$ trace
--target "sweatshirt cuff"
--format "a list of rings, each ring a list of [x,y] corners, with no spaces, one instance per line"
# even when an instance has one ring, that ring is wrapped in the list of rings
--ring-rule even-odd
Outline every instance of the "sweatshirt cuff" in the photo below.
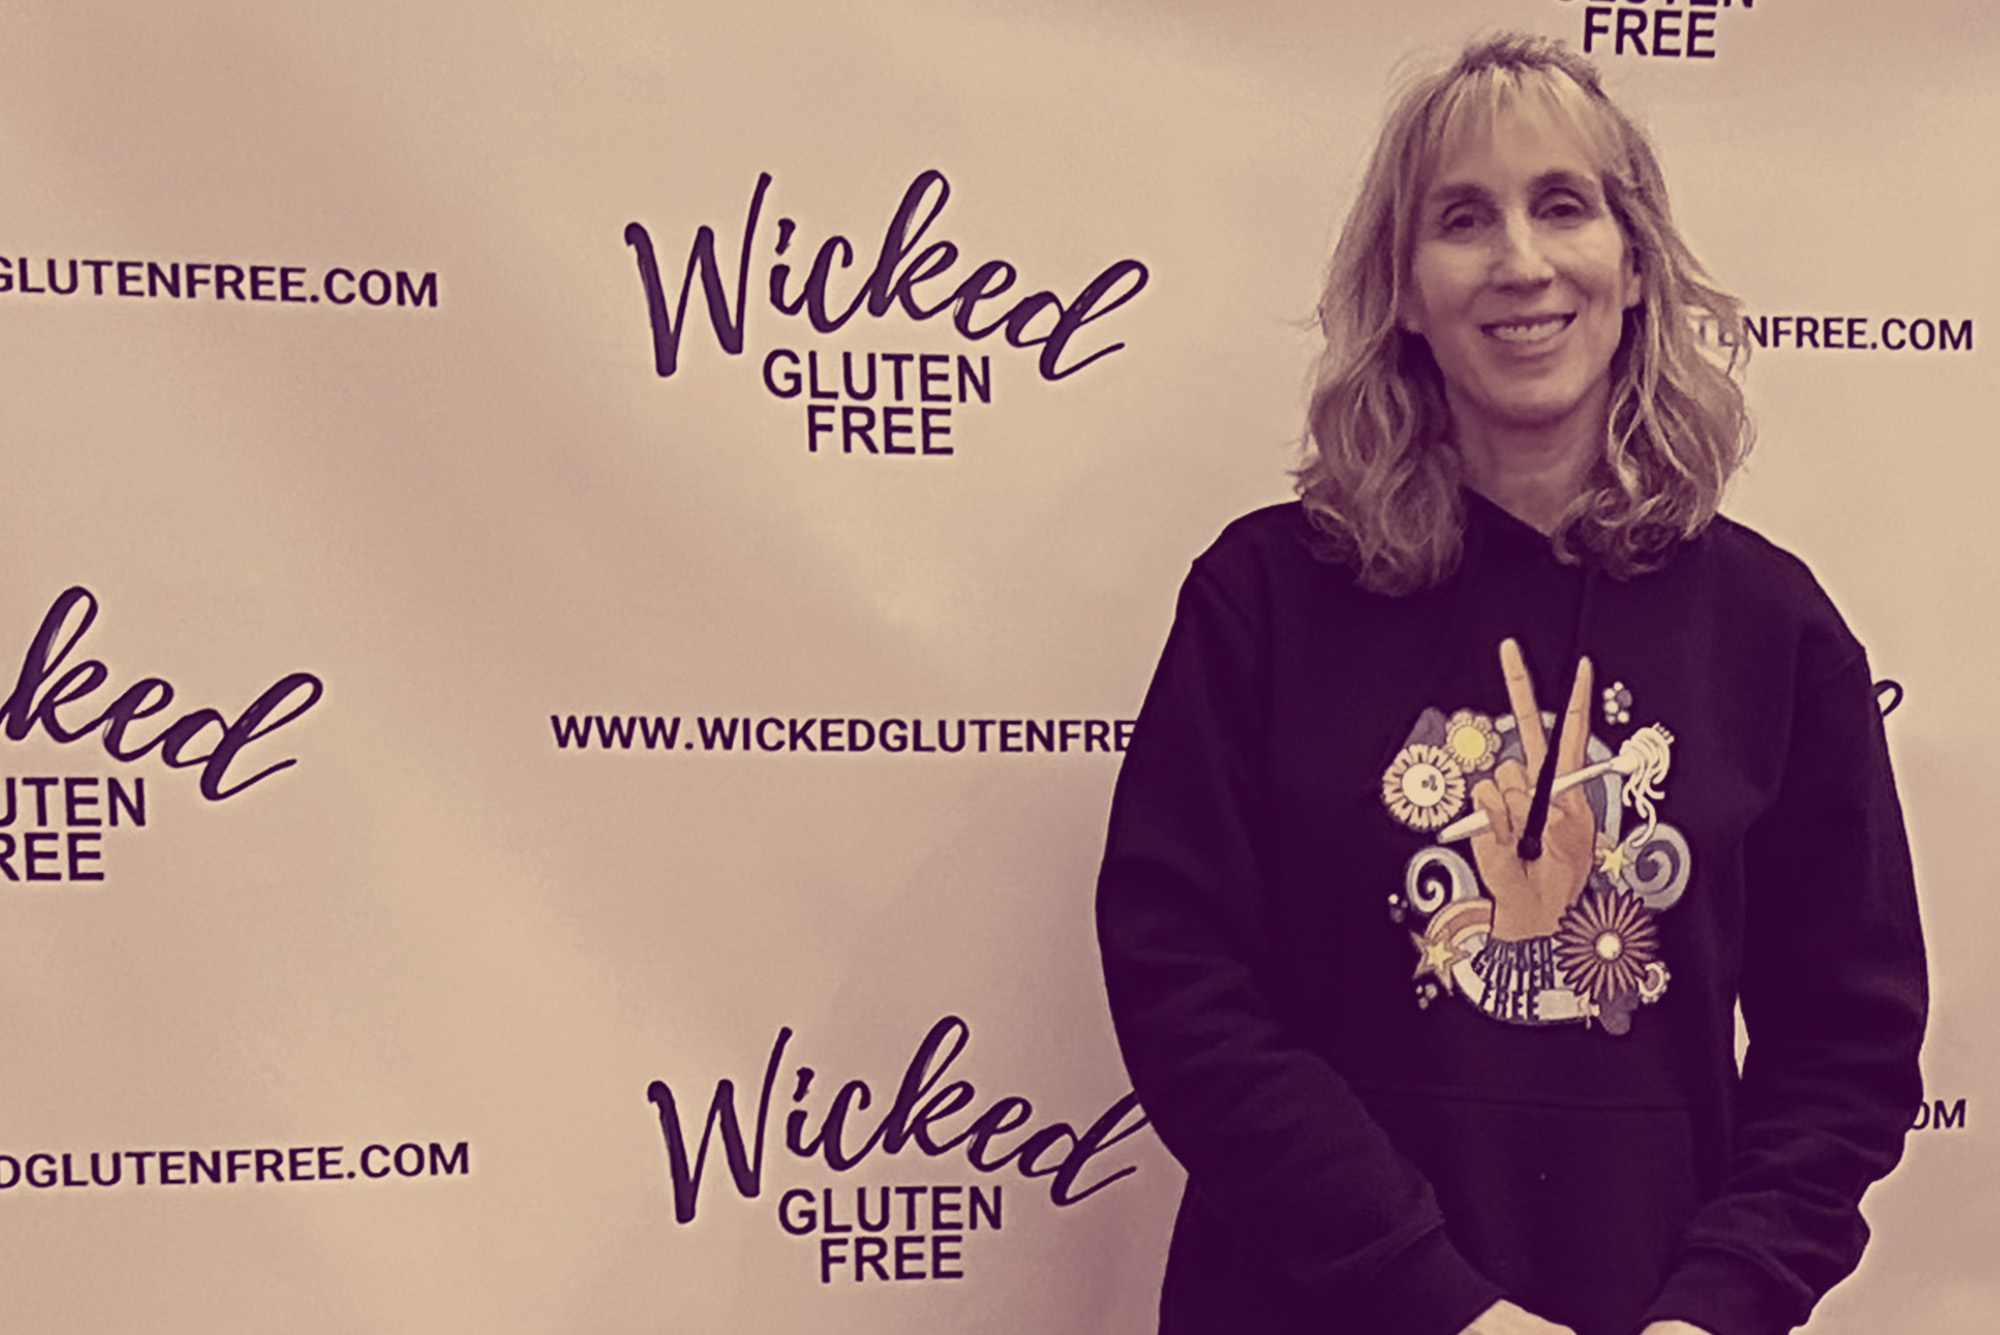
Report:
[[[1502,1288],[1473,1268],[1460,1254],[1441,1227],[1414,1243],[1378,1273],[1370,1287],[1370,1309],[1378,1315],[1377,1328],[1387,1335],[1458,1335],[1474,1318],[1507,1295]]]
[[[1808,1312],[1772,1275],[1744,1258],[1722,1251],[1698,1251],[1685,1256],[1646,1311],[1640,1327],[1653,1321],[1675,1319],[1690,1322],[1713,1335],[1783,1335],[1805,1319]]]

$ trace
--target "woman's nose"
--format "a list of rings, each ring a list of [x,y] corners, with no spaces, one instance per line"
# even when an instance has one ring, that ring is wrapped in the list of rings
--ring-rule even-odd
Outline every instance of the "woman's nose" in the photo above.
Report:
[[[1496,280],[1506,286],[1532,286],[1546,283],[1554,277],[1554,270],[1545,253],[1532,221],[1524,215],[1508,217],[1497,238],[1498,249],[1494,262]]]

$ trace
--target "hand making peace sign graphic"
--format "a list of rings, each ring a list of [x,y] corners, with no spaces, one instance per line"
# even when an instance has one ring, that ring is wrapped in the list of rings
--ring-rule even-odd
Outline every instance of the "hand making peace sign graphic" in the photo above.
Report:
[[[1494,900],[1491,936],[1504,941],[1554,935],[1564,912],[1578,899],[1588,879],[1595,851],[1595,822],[1581,783],[1553,796],[1541,836],[1542,856],[1524,862],[1518,849],[1548,745],[1532,681],[1518,643],[1509,637],[1499,645],[1500,664],[1525,761],[1508,759],[1473,786],[1469,798],[1490,824],[1471,839],[1479,875]],[[1578,661],[1575,682],[1561,728],[1555,774],[1557,778],[1582,768],[1589,733],[1592,667],[1588,657]]]

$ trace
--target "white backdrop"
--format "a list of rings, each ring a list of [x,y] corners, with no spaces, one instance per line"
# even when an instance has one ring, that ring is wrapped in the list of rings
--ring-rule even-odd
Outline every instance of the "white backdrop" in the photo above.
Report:
[[[1993,707],[1997,25],[1979,0],[1737,0],[1732,6],[1570,0],[173,5],[8,0],[0,44],[0,1320],[9,1330],[1148,1331],[1178,1171],[1129,1116],[1075,1170],[1082,1201],[1005,1157],[1040,1129],[1032,1167],[1051,1169],[1127,1091],[1104,1013],[1088,906],[1116,758],[1188,561],[1236,513],[1287,494],[1318,274],[1371,140],[1392,69],[1413,52],[1441,58],[1476,28],[1525,26],[1583,44],[1655,131],[1686,234],[1775,345],[1753,357],[1749,385],[1762,428],[1731,511],[1809,560],[1907,701],[1889,722],[1917,852],[1936,982],[1926,1119],[1903,1168],[1869,1198],[1877,1240],[1810,1328],[1829,1334],[1989,1329],[2000,1151],[1986,1124],[1997,987],[1978,959],[2000,921],[1986,893]],[[1065,306],[1118,265],[1054,379],[1035,349],[866,306],[834,333],[773,306],[773,265],[794,298],[823,243],[853,243],[825,284],[836,309],[860,289],[913,182],[933,170],[949,184],[921,245],[950,241],[955,262],[916,290],[938,304],[989,260],[1019,275],[973,326],[1046,289]],[[894,1102],[926,1034],[949,1016],[923,1097],[934,1141],[991,1108],[986,1148],[930,1153],[902,1121],[843,1172],[786,1141],[786,1114],[806,1112],[805,1145],[848,1083],[853,1154]],[[782,1028],[756,1196],[711,1137],[694,1218],[677,1223],[660,1102],[671,1092],[691,1154],[719,1080],[753,1148],[767,1065]],[[671,308],[702,226],[741,353],[724,351],[697,275],[670,377],[657,371],[631,223],[639,223]],[[903,407],[945,454],[843,451],[842,409]],[[780,398],[764,379],[815,355],[825,389],[876,354],[877,398]],[[121,758],[88,729],[116,700],[128,753],[190,711],[175,765]],[[32,646],[66,589],[88,589],[43,654]],[[1645,55],[1616,47],[1618,13],[1647,21]],[[850,1227],[857,1204],[896,1220],[880,1234]]]

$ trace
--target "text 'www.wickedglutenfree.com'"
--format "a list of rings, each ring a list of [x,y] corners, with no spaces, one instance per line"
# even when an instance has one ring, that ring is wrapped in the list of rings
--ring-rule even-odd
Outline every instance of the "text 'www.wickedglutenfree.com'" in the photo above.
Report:
[[[1101,717],[987,717],[703,716],[551,714],[550,721],[557,750],[672,753],[683,752],[932,755],[1029,754],[1081,755],[1122,753],[1129,748],[1136,720]]]

